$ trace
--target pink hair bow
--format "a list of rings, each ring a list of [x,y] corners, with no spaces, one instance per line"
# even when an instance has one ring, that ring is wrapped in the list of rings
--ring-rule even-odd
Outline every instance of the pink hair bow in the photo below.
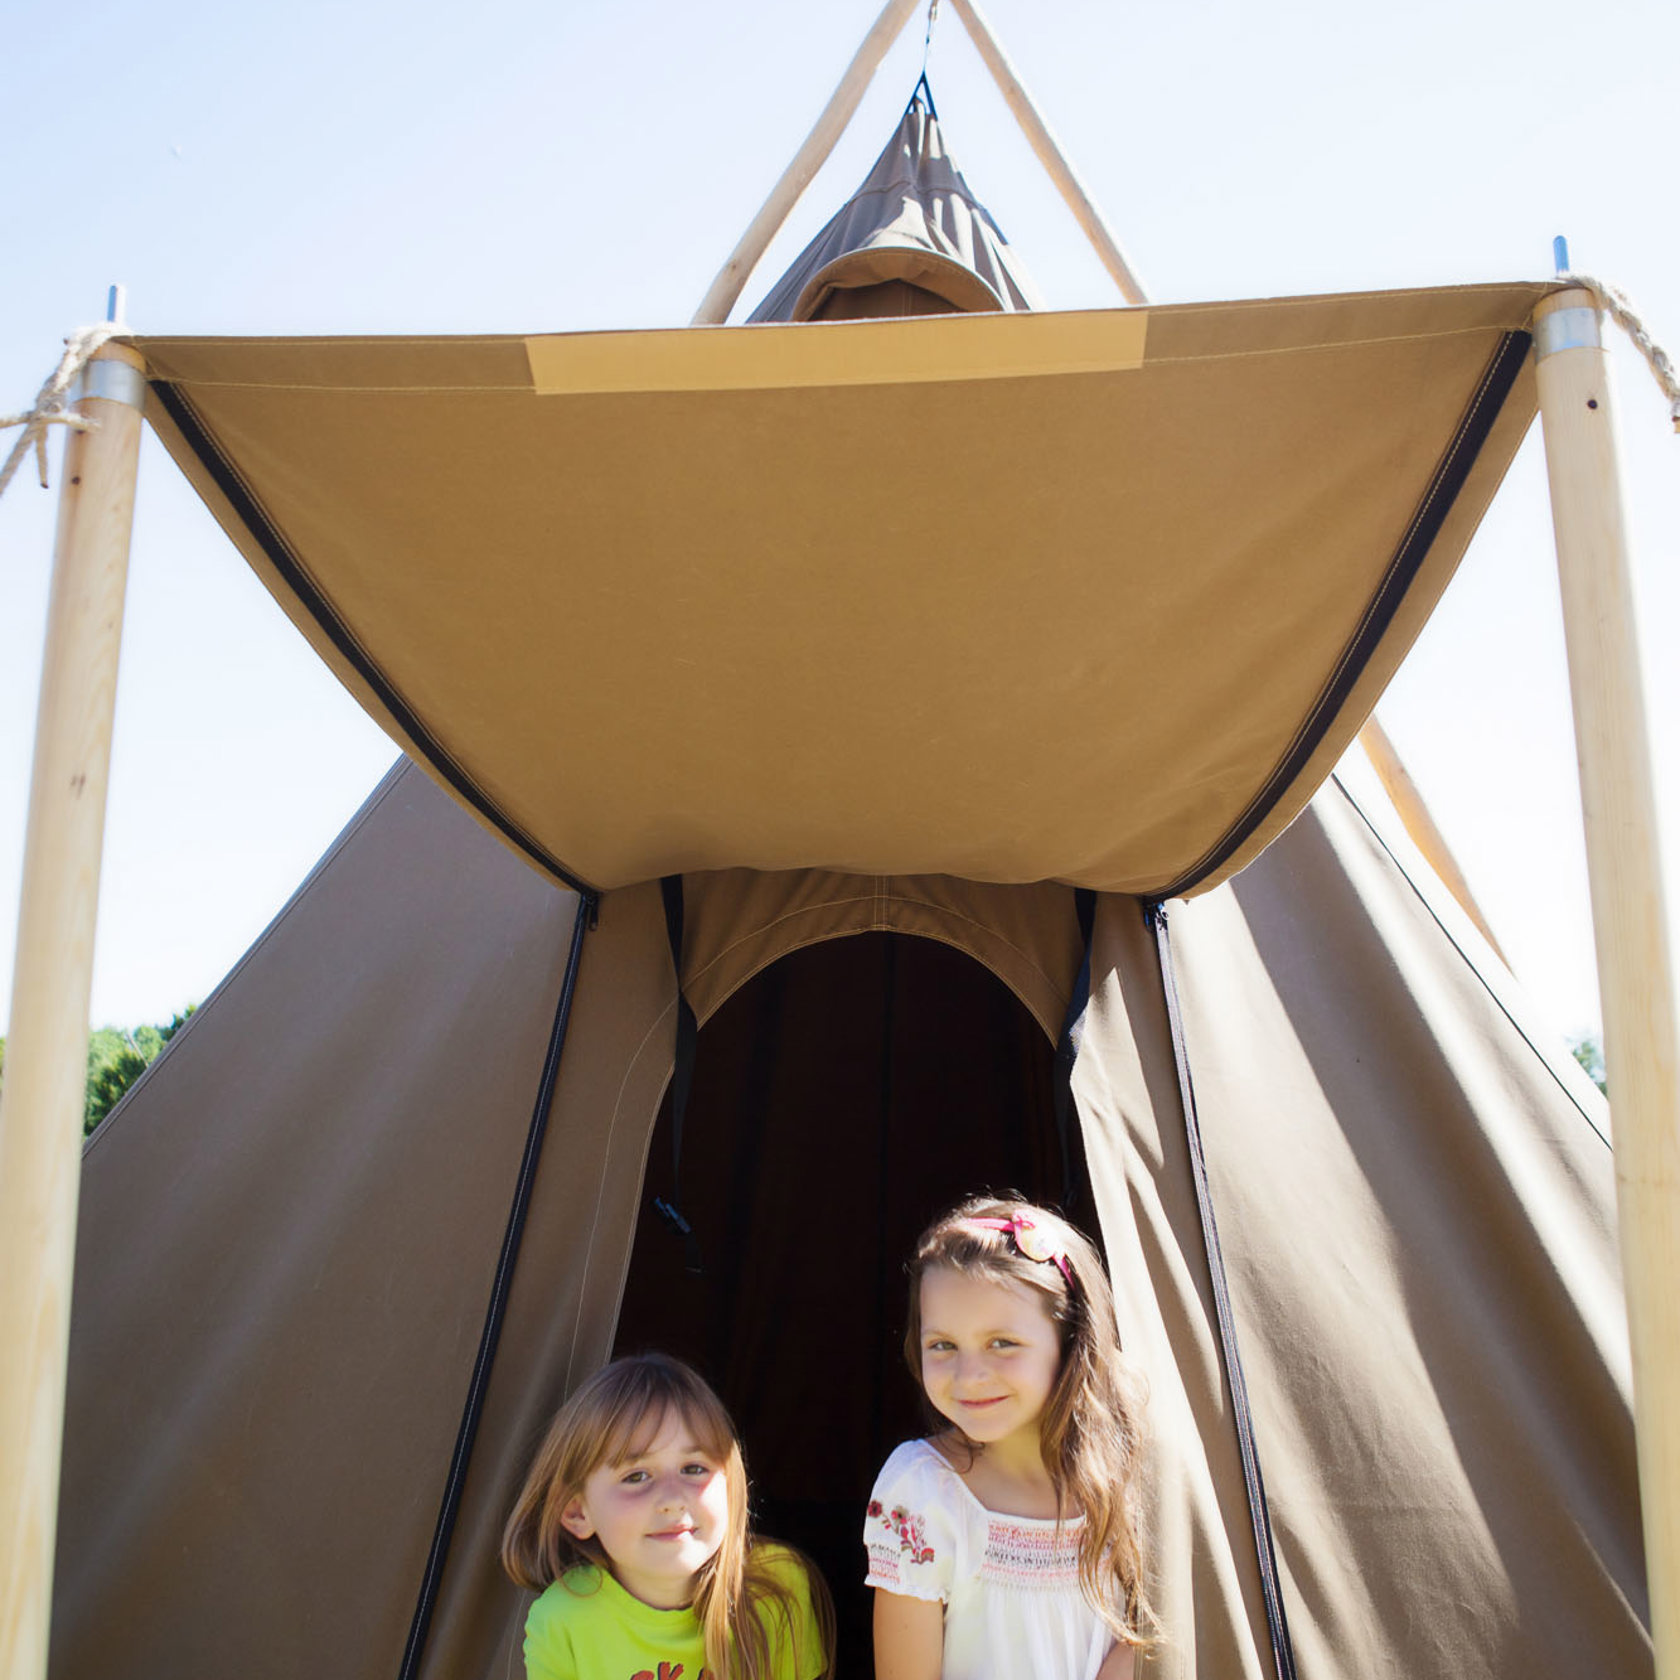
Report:
[[[1040,1227],[1028,1216],[1016,1214],[1007,1219],[995,1217],[973,1217],[962,1222],[968,1226],[1009,1232],[1019,1253],[1035,1262],[1055,1264],[1071,1288],[1073,1282],[1070,1264],[1064,1247],[1051,1235]]]

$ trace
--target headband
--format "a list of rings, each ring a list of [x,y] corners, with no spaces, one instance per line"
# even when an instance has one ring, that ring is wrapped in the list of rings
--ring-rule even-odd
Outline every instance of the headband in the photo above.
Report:
[[[997,1230],[1009,1233],[1016,1249],[1022,1256],[1035,1262],[1055,1264],[1071,1290],[1073,1283],[1072,1271],[1065,1248],[1047,1231],[1039,1227],[1028,1215],[1016,1214],[1008,1218],[986,1217],[967,1218],[958,1223],[964,1227]]]

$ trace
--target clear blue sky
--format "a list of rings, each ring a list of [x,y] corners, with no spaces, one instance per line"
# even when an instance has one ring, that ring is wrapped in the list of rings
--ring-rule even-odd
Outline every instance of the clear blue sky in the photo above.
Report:
[[[532,331],[682,323],[805,133],[879,7],[875,2],[588,5],[97,3],[71,8],[29,0],[9,11],[0,90],[14,149],[0,290],[0,409],[25,407],[70,327],[102,314],[106,283],[124,280],[139,329],[204,334]],[[1672,194],[1680,9],[1668,0],[1607,0],[1595,9],[1423,0],[1408,7],[984,0],[989,18],[1158,302],[1534,277],[1550,272],[1550,236],[1566,231],[1578,266],[1626,287],[1670,349],[1680,350],[1680,241]],[[153,443],[143,453],[95,975],[95,1021],[156,1019],[207,993],[289,895],[392,758],[394,750],[320,669]],[[1534,437],[1433,623],[1380,708],[1522,977],[1562,1030],[1593,1025],[1597,1013],[1548,511]],[[957,159],[1057,308],[1119,301],[1022,141],[947,5],[933,39],[932,84]],[[1618,351],[1622,431],[1671,878],[1680,870],[1680,660],[1680,446],[1644,369]],[[0,1006],[6,1009],[53,501],[21,480],[0,504]],[[921,22],[901,39],[846,140],[747,291],[749,304],[864,173],[921,69]]]

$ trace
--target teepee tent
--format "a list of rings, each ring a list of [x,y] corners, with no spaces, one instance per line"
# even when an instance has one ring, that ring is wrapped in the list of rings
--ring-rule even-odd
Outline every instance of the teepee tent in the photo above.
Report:
[[[383,1675],[399,1670],[435,1528],[580,902],[520,865],[409,764],[383,784],[299,894],[89,1146],[74,1339],[53,1671]],[[1607,1144],[1597,1092],[1540,1040],[1452,907],[1425,899],[1350,802],[1332,788],[1236,881],[1171,912],[1188,1047],[1300,1672],[1521,1673],[1546,1660],[1622,1675],[1649,1672]],[[580,970],[573,1015],[421,1674],[515,1674],[526,1599],[498,1574],[495,1541],[533,1440],[559,1396],[617,1347],[670,1345],[708,1366],[743,1422],[767,1527],[820,1549],[849,1618],[843,1672],[860,1674],[857,1492],[915,1414],[895,1346],[901,1253],[928,1209],[985,1176],[1057,1197],[1064,1181],[1050,1112],[1051,1050],[1081,955],[1071,891],[926,878],[728,871],[688,877],[685,981],[701,1026],[684,1149],[681,1202],[705,1244],[698,1280],[650,1204],[671,1191],[669,1081],[675,996],[660,894],[651,884],[606,894]],[[1104,894],[1094,930],[1092,1000],[1074,1090],[1088,1175],[1077,1215],[1101,1226],[1131,1347],[1149,1370],[1156,1460],[1151,1555],[1169,1638],[1151,1672],[1266,1675],[1268,1644],[1153,937],[1133,899]],[[254,1022],[277,1060],[252,1066]]]
[[[1436,908],[1327,778],[1442,590],[1534,411],[1533,321],[1572,313],[1544,284],[1044,316],[918,98],[867,183],[772,296],[786,318],[740,328],[468,340],[134,340],[148,416],[243,553],[328,662],[409,753],[279,919],[90,1144],[66,1437],[53,1672],[504,1674],[524,1605],[494,1571],[494,1538],[532,1439],[559,1396],[615,1347],[657,1340],[704,1363],[741,1418],[772,1526],[835,1559],[874,1461],[910,1415],[891,1353],[895,1270],[907,1239],[938,1203],[986,1178],[1072,1201],[1104,1239],[1132,1345],[1152,1374],[1151,1568],[1165,1626],[1158,1672],[1264,1674],[1297,1650],[1303,1671],[1525,1674],[1544,1661],[1637,1675],[1650,1667],[1609,1152],[1590,1093],[1543,1051],[1451,908]],[[1070,1129],[1057,1127],[1057,1046],[1082,1014]],[[683,1215],[701,1248],[699,1276],[650,1210],[656,1196]],[[259,1070],[243,1021],[285,1051]]]

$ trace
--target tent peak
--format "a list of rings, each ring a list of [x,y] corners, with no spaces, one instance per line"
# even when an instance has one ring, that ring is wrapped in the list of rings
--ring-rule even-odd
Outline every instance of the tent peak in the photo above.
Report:
[[[859,314],[845,294],[884,284],[899,283],[915,289],[910,313],[1020,311],[1042,307],[1036,288],[994,220],[969,187],[951,155],[924,72],[894,132],[864,181],[753,311],[750,320],[790,322]]]

